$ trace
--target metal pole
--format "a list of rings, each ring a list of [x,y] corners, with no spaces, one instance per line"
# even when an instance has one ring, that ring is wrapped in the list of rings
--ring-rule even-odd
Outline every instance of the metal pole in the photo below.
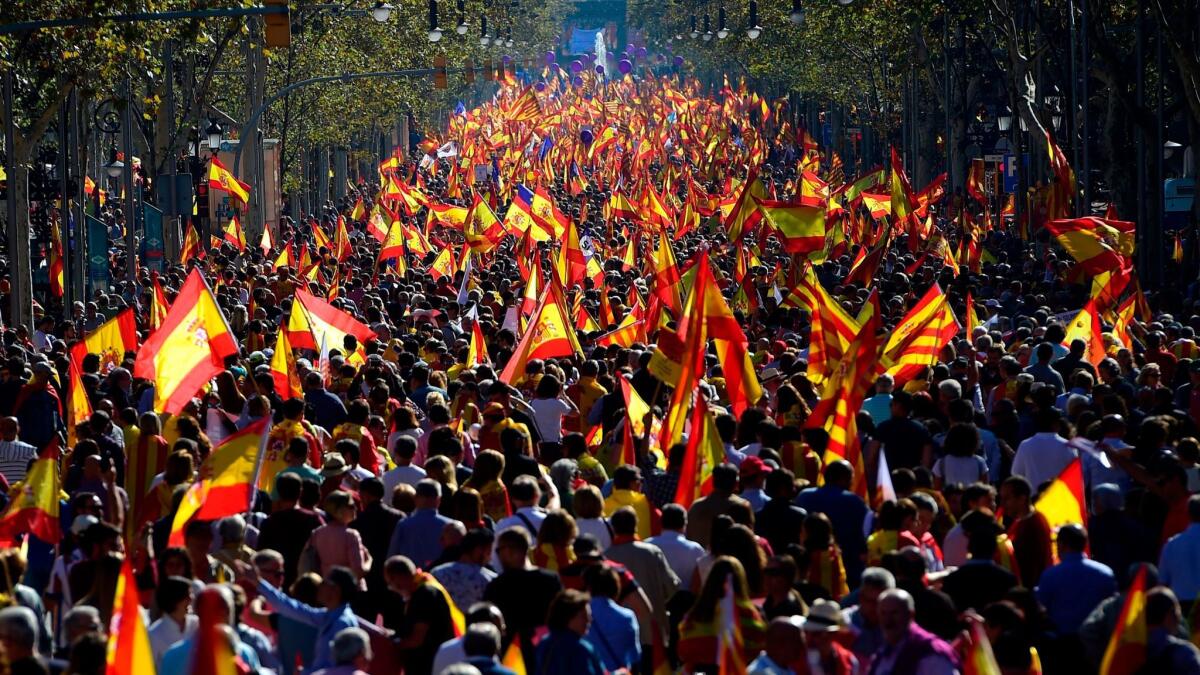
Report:
[[[1153,241],[1148,230],[1146,199],[1146,166],[1145,130],[1141,124],[1135,122],[1137,202],[1136,209],[1139,239],[1137,250],[1140,260],[1139,268],[1145,274],[1151,274],[1150,267],[1153,260],[1149,251]],[[1145,75],[1144,50],[1144,0],[1138,0],[1135,22],[1135,35],[1136,105],[1139,112],[1144,109],[1145,99],[1144,83]],[[1149,282],[1148,278],[1142,280]]]
[[[58,165],[60,196],[58,213],[59,223],[59,235],[62,246],[63,284],[63,303],[67,317],[74,297],[74,290],[71,282],[73,275],[76,271],[73,264],[72,247],[72,233],[69,227],[71,199],[68,188],[69,170],[69,152],[73,139],[70,130],[70,112],[73,107],[74,90],[72,91],[59,109],[59,134]]]
[[[85,211],[85,201],[87,197],[85,189],[86,164],[83,154],[84,122],[84,109],[85,103],[79,96],[72,108],[72,118],[73,136],[80,143],[76,155],[75,169],[76,183],[74,211],[74,222],[75,245],[72,251],[72,258],[75,275],[71,283],[75,290],[77,299],[86,301],[86,291],[85,280],[88,276],[86,265],[88,259],[86,254],[87,234]]]
[[[951,130],[951,110],[952,104],[951,97],[952,93],[951,82],[950,58],[949,54],[950,44],[949,24],[950,20],[948,10],[944,16],[943,27],[943,55],[944,77],[944,110],[945,116],[943,148],[945,156],[945,169],[947,176],[947,193],[951,196],[947,199],[952,202],[955,188],[953,168],[953,148]]]
[[[1089,150],[1090,125],[1089,102],[1089,94],[1090,60],[1088,27],[1089,23],[1089,11],[1087,2],[1082,2],[1081,7],[1081,88],[1080,103],[1082,107],[1080,139],[1082,174],[1083,200],[1088,215],[1091,211],[1090,155]]]
[[[1069,61],[1070,73],[1070,106],[1073,114],[1078,100],[1078,71],[1076,63],[1078,38],[1075,17],[1075,0],[1068,2],[1070,57]],[[1073,142],[1073,160],[1074,166],[1081,166],[1080,155],[1080,144],[1077,137],[1071,134]],[[1068,127],[1073,133],[1074,129],[1075,114],[1063,116]],[[1074,215],[1080,215],[1080,208],[1089,208],[1085,203],[1075,209]],[[1073,194],[1072,201],[1076,201]],[[1086,210],[1083,215],[1088,215]]]
[[[16,180],[15,123],[13,115],[13,72],[9,69],[5,69],[3,77],[3,100],[5,116],[5,130],[6,171],[8,178],[6,206],[8,261],[11,270],[18,271],[23,267],[17,263],[18,256],[29,256],[28,242],[21,242],[17,225],[17,205],[15,197]],[[10,324],[15,325],[21,321],[24,303],[22,279],[14,279],[10,291]]]
[[[1154,148],[1155,164],[1154,183],[1155,203],[1155,231],[1157,235],[1151,243],[1154,259],[1152,270],[1155,283],[1162,285],[1164,277],[1163,243],[1165,239],[1165,193],[1164,156],[1163,149],[1165,141],[1164,114],[1164,37],[1160,21],[1156,21],[1156,70],[1157,76],[1156,87],[1156,143]]]
[[[125,195],[123,206],[125,213],[127,270],[127,282],[135,285],[137,276],[136,226],[137,220],[135,212],[133,160],[132,82],[128,75],[124,79],[123,90],[124,106],[122,112],[122,147],[125,169],[123,174]]]

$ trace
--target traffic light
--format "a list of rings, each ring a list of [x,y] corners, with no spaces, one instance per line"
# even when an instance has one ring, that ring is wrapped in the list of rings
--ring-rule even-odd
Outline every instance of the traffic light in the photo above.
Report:
[[[445,55],[437,55],[434,59],[434,88],[443,90],[447,88],[447,61]]]
[[[268,14],[264,15],[264,30],[265,46],[269,48],[281,48],[290,46],[291,33],[290,15],[288,5],[288,0],[264,0],[263,5],[267,7],[283,7],[284,11],[280,13]]]

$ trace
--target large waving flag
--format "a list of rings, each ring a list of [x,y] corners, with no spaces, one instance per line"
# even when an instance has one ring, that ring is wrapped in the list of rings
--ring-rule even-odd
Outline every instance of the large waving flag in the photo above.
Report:
[[[542,115],[542,109],[532,86],[528,86],[516,98],[508,110],[508,120],[512,122],[525,122],[538,120]]]
[[[811,314],[809,365],[807,375],[814,385],[819,387],[827,380],[829,372],[833,370],[860,329],[858,322],[845,311],[841,304],[831,297],[817,278],[812,267],[806,265],[804,274],[795,290],[784,302],[806,308]]]
[[[17,535],[29,533],[46,543],[56,545],[61,539],[60,514],[60,497],[66,497],[62,494],[58,463],[60,452],[60,440],[56,435],[35,461],[18,489],[14,493],[12,500],[0,518],[0,545],[12,546]]]
[[[147,627],[140,608],[137,587],[130,556],[126,556],[122,563],[113,600],[106,658],[106,675],[154,674],[156,669]]]
[[[1052,530],[1066,524],[1087,525],[1087,509],[1080,458],[1077,457],[1070,462],[1054,480],[1038,497],[1034,505],[1036,510],[1044,516]]]
[[[98,355],[100,359],[100,372],[105,373],[113,368],[121,365],[127,352],[138,352],[138,344],[136,320],[133,308],[126,308],[87,335],[83,341],[85,352]]]
[[[912,189],[899,154],[893,146],[891,152],[890,183],[890,204],[893,216],[898,226],[908,219],[913,210],[913,205]]]
[[[276,343],[270,364],[270,370],[275,387],[276,394],[283,400],[303,397],[303,392],[296,364],[296,360],[288,339],[288,331],[281,327],[278,333]]]
[[[237,342],[211,291],[199,271],[193,268],[162,324],[138,350],[133,376],[155,382],[155,410],[175,415],[207,381],[223,370],[225,358],[238,354]]]
[[[199,237],[190,220],[186,227],[183,242],[181,246],[180,260],[185,267],[192,258],[199,258],[201,259],[205,257],[204,251],[200,247]]]
[[[785,251],[795,254],[807,254],[824,249],[826,240],[825,208],[781,201],[761,200],[757,203],[762,213],[780,241]]]
[[[181,502],[173,520],[169,540],[169,546],[183,546],[186,523],[192,520],[209,521],[249,511],[255,492],[256,479],[261,458],[265,455],[266,443],[270,433],[272,419],[268,416],[254,422],[226,439],[211,452],[200,467],[199,479],[189,487]]]
[[[341,351],[345,335],[352,335],[357,339],[360,349],[365,342],[376,337],[376,333],[367,326],[325,301],[302,289],[297,289],[287,327],[288,339],[293,347],[318,350],[322,342]]]
[[[148,322],[151,330],[157,330],[165,320],[168,311],[170,306],[166,299],[165,294],[158,276],[157,272],[151,272],[152,284]]]
[[[688,509],[694,501],[712,492],[712,474],[715,467],[725,460],[724,447],[713,416],[703,396],[697,396],[692,412],[691,425],[687,448],[676,491],[673,501]]]
[[[552,281],[544,290],[530,322],[500,376],[501,381],[511,384],[524,376],[526,364],[529,360],[568,356],[582,352],[572,323],[568,317],[567,306],[559,286]]]
[[[1076,261],[1084,273],[1092,276],[1107,272],[1116,272],[1126,267],[1134,252],[1136,229],[1135,223],[1094,217],[1084,217],[1067,220],[1050,220],[1045,224],[1048,230]]]
[[[1146,661],[1148,636],[1145,613],[1146,597],[1146,566],[1142,565],[1126,592],[1125,599],[1114,629],[1104,654],[1100,670],[1100,675],[1129,675],[1140,672]]]
[[[767,195],[757,169],[751,169],[739,196],[734,204],[731,212],[725,220],[725,225],[729,240],[736,245],[743,237],[761,221],[762,213],[759,209],[756,200],[765,199]]]
[[[237,180],[219,160],[215,154],[211,157],[208,175],[209,188],[226,192],[244,205],[248,202],[251,187],[247,184]]]
[[[923,369],[936,363],[942,349],[953,340],[960,330],[960,326],[949,304],[948,298],[942,291],[939,285],[935,283],[892,331],[881,355],[881,364],[900,386],[920,374]]]

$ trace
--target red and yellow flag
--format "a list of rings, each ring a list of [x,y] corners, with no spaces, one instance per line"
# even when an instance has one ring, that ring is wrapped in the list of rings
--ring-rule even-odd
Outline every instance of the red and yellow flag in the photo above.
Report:
[[[55,435],[50,443],[33,463],[24,480],[14,487],[12,500],[0,518],[0,545],[13,546],[17,535],[29,533],[48,544],[55,545],[61,540],[60,513],[60,497],[65,498],[62,492],[58,464],[61,440]]]
[[[191,222],[189,222],[186,228],[180,255],[182,264],[186,266],[191,259],[196,258],[202,259],[204,254],[200,247],[199,237]]]
[[[302,289],[297,289],[287,327],[288,339],[293,347],[318,350],[323,343],[332,348],[343,350],[345,335],[353,335],[358,343],[358,351],[362,351],[363,343],[376,337],[376,333],[367,326],[353,318],[350,314],[338,309],[327,302]],[[354,355],[345,354],[348,359]]]
[[[208,183],[210,188],[226,192],[244,205],[248,202],[251,186],[236,179],[233,175],[219,160],[214,153],[211,158],[208,176]]]
[[[1080,459],[1076,458],[1070,462],[1054,480],[1039,496],[1035,503],[1035,509],[1044,516],[1052,530],[1066,524],[1078,524],[1087,526],[1087,507]]]
[[[139,349],[134,368],[134,376],[155,382],[154,410],[171,414],[177,414],[201,387],[225,367],[225,359],[238,353],[237,343],[211,291],[199,272],[193,268],[162,324]]]
[[[139,596],[130,556],[126,556],[122,563],[113,600],[106,658],[106,675],[127,675],[133,673],[153,674],[156,668],[147,628],[139,603]]]
[[[712,475],[714,468],[725,461],[724,448],[721,438],[717,429],[714,415],[709,410],[707,402],[702,395],[697,397],[693,408],[687,449],[675,495],[674,501],[688,509],[694,501],[712,492]]]
[[[121,365],[126,353],[139,351],[135,316],[133,308],[126,308],[87,335],[83,341],[85,352],[98,355],[100,362],[100,373],[106,373],[113,368]]]
[[[501,381],[511,384],[523,378],[526,364],[530,359],[543,359],[578,354],[582,351],[572,324],[568,317],[567,304],[558,285],[552,282],[544,291],[527,328],[500,376]]]
[[[1102,660],[1099,675],[1130,675],[1140,671],[1146,662],[1148,634],[1145,615],[1146,603],[1146,566],[1142,565],[1127,590],[1124,602]]]
[[[762,213],[759,209],[756,200],[765,199],[767,195],[757,169],[752,169],[749,173],[740,193],[730,213],[725,222],[728,238],[735,245],[739,243],[743,237],[761,221]]]
[[[941,351],[961,330],[945,295],[936,282],[896,326],[889,336],[880,358],[881,363],[893,377],[897,385],[902,385],[920,374],[923,369],[936,363]]]
[[[519,635],[514,635],[513,639],[506,651],[501,661],[501,665],[510,669],[517,675],[527,675],[527,671],[522,650],[521,649],[521,643]]]
[[[1063,345],[1069,347],[1072,342],[1077,339],[1082,340],[1087,343],[1087,358],[1090,363],[1097,365],[1107,357],[1106,350],[1102,337],[1102,327],[1094,298],[1089,300],[1085,305],[1066,327],[1066,334],[1063,341]]]
[[[264,457],[272,419],[268,416],[254,422],[226,439],[211,452],[200,467],[199,479],[189,487],[181,502],[173,520],[169,540],[169,546],[182,546],[184,542],[184,531],[188,522],[194,519],[206,521],[246,512],[250,509],[254,494],[260,459]]]
[[[808,254],[825,249],[826,231],[825,208],[781,201],[760,200],[757,205],[778,238],[786,252],[796,254]]]
[[[152,272],[152,291],[150,300],[149,323],[150,330],[157,330],[165,320],[170,305],[167,301],[159,278],[157,272]]]
[[[988,638],[981,621],[977,620],[969,620],[969,630],[965,644],[965,653],[963,661],[963,675],[1001,675],[1001,671],[993,652]]]
[[[1111,220],[1093,217],[1084,217],[1067,220],[1049,220],[1046,224],[1047,229],[1075,260],[1085,274],[1094,276],[1106,272],[1114,272],[1126,267],[1134,252],[1136,229],[1134,222]]]
[[[47,256],[47,266],[51,291],[54,297],[63,297],[64,291],[64,275],[63,246],[60,227],[57,221],[52,221],[50,225],[51,231],[51,243]]]
[[[276,393],[283,400],[302,397],[303,393],[299,375],[297,370],[295,357],[288,339],[288,331],[281,327],[278,333],[274,350],[270,364],[270,369]]]
[[[968,340],[972,338],[974,334],[975,328],[979,327],[981,323],[975,308],[971,292],[969,290],[966,296],[965,307],[966,323],[965,330]]]
[[[236,215],[234,215],[223,230],[223,237],[224,241],[233,245],[240,251],[244,251],[246,247],[246,241],[243,229]]]

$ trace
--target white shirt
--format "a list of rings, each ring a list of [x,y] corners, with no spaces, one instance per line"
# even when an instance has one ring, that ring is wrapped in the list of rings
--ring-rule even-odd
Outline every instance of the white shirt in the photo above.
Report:
[[[24,480],[30,460],[38,456],[37,449],[31,445],[18,440],[12,441],[0,441],[0,472],[11,486],[20,481]]]
[[[426,472],[421,468],[414,465],[408,465],[406,466],[398,466],[384,473],[381,478],[384,488],[385,500],[389,502],[394,489],[398,485],[402,483],[410,485],[415,487],[418,482],[426,477]]]
[[[494,527],[494,532],[498,536],[506,530],[516,527],[520,527],[528,532],[532,544],[536,545],[536,538],[542,524],[546,517],[546,512],[538,507],[527,506],[519,509],[512,515],[500,520]],[[492,565],[493,570],[503,570],[497,553],[493,550]],[[526,522],[531,523],[534,528],[531,532]]]
[[[435,655],[432,666],[431,672],[436,675],[440,673],[448,667],[455,664],[464,662],[467,658],[462,644],[464,638],[458,637],[446,641],[440,645]]]
[[[1077,455],[1076,450],[1070,447],[1066,439],[1053,432],[1040,432],[1022,442],[1019,446],[1012,464],[1012,474],[1024,476],[1029,481],[1035,492],[1042,483],[1056,479],[1061,472]]]
[[[587,534],[594,537],[598,540],[601,550],[605,550],[612,544],[611,532],[609,526],[604,518],[598,518],[582,519],[576,519],[577,528],[580,536]]]
[[[661,534],[647,539],[647,543],[657,546],[663,553],[667,560],[668,564],[683,584],[690,584],[699,560],[705,553],[704,547],[695,542],[688,539],[682,532],[664,529]]]
[[[185,620],[185,625],[182,629],[174,619],[164,615],[152,623],[147,630],[156,667],[160,667],[163,654],[172,646],[181,640],[191,635],[196,630],[198,623],[198,617],[193,614],[188,614]]]
[[[572,411],[571,407],[560,399],[532,399],[529,404],[532,409],[536,427],[543,441],[555,443],[561,442],[562,435],[561,431],[562,417]]]

